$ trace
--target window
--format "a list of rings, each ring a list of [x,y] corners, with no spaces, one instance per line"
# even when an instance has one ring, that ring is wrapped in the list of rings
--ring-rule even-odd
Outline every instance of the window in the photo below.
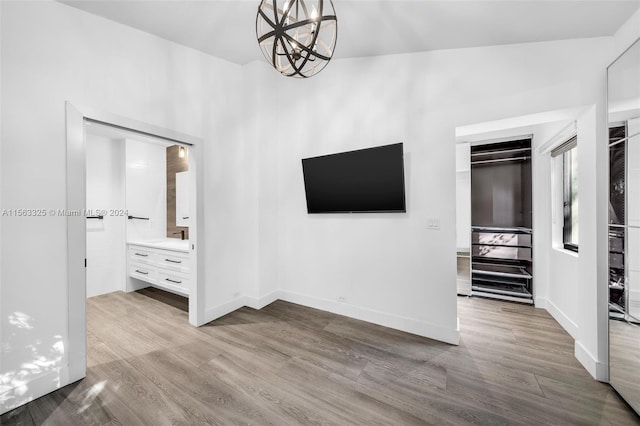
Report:
[[[563,154],[563,173],[564,177],[563,194],[564,217],[563,236],[564,248],[578,252],[578,230],[579,226],[578,215],[578,169],[577,146]]]
[[[578,190],[578,161],[577,138],[575,136],[552,151],[552,156],[555,157],[561,156],[562,163],[563,201],[563,245],[565,249],[577,252],[579,243],[578,238],[579,225],[578,210],[579,191]]]

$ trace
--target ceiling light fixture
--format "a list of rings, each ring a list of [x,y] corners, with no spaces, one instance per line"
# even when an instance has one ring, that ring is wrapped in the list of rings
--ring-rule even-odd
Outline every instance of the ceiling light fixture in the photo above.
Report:
[[[185,158],[186,152],[186,150],[184,146],[180,146],[179,149],[178,157],[181,158]]]
[[[291,76],[301,78],[311,77],[321,71],[331,59],[335,48],[337,35],[337,17],[331,0],[285,0],[281,3],[276,0],[261,0],[256,19],[256,31],[258,42],[265,57],[274,68],[285,76]]]

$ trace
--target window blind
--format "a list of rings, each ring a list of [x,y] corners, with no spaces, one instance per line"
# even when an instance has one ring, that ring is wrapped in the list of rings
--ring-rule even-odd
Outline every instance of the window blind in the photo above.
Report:
[[[551,156],[554,157],[561,155],[577,146],[577,136],[578,135],[574,136],[551,151]]]

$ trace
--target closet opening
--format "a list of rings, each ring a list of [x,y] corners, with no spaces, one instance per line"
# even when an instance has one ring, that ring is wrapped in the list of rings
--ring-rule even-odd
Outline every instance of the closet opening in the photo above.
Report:
[[[532,229],[532,199],[531,136],[512,140],[480,142],[471,146],[470,151],[471,221],[470,231],[471,235],[471,295],[533,304]]]

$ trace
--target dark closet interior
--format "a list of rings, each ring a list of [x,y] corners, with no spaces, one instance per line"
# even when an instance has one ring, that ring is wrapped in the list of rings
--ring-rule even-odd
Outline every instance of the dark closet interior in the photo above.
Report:
[[[610,318],[621,319],[627,319],[629,307],[628,302],[629,293],[626,284],[625,253],[626,244],[625,239],[626,231],[626,184],[627,164],[626,153],[627,149],[626,124],[620,124],[609,129],[609,226],[608,234],[609,238],[609,312]]]
[[[471,147],[471,197],[472,295],[502,299],[533,304],[532,278],[532,193],[531,138],[479,145]]]

